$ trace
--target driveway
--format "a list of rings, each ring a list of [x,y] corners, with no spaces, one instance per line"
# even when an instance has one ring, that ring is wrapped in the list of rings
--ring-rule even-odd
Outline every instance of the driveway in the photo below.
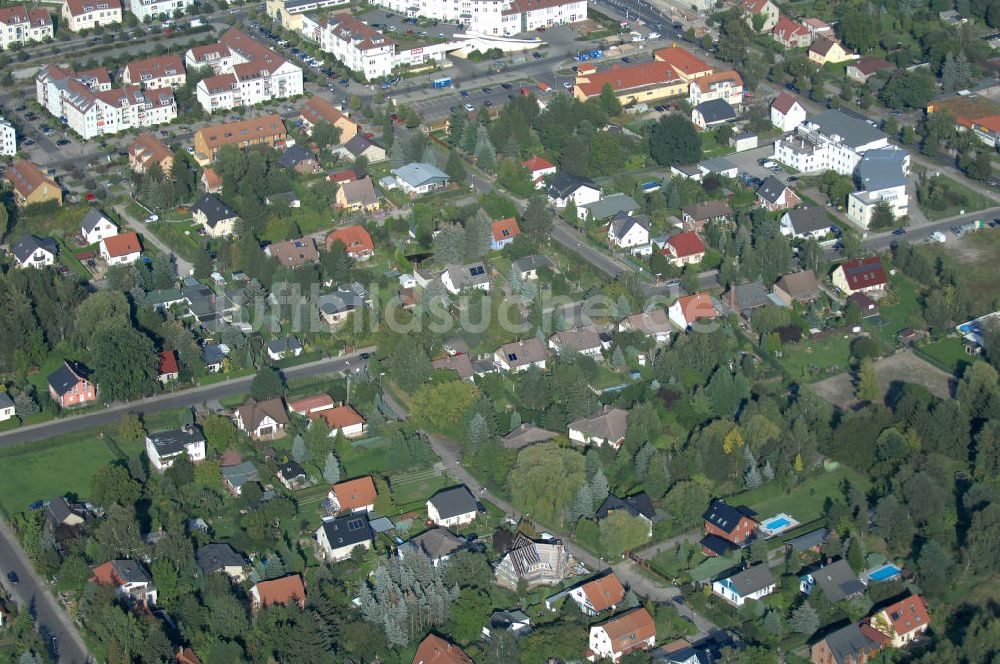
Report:
[[[173,250],[164,242],[155,235],[149,227],[140,220],[136,219],[130,215],[126,206],[121,205],[114,208],[115,210],[128,225],[133,230],[142,235],[142,237],[150,242],[162,252],[168,256],[172,256],[175,262],[178,275],[183,278],[193,274],[193,266],[190,262],[175,254]]]

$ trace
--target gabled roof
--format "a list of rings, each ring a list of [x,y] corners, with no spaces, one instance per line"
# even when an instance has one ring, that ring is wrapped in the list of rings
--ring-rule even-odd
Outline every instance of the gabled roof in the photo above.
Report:
[[[476,374],[472,362],[471,356],[465,353],[449,356],[432,361],[432,368],[436,370],[441,369],[454,371],[461,379],[466,380],[470,379]]]
[[[589,179],[572,175],[568,173],[563,172],[557,174],[552,180],[548,189],[548,197],[556,199],[564,199],[570,196],[580,188],[585,186],[597,191],[600,190],[599,186]]]
[[[711,503],[707,512],[703,515],[703,519],[717,528],[727,533],[733,532],[743,518],[748,518],[752,520],[756,517],[756,513],[748,507],[744,506],[733,507],[721,499],[715,499]]]
[[[805,26],[790,19],[784,16],[780,16],[778,21],[772,31],[773,35],[780,40],[788,42],[794,38],[809,35],[809,31]]]
[[[622,212],[618,212],[612,219],[610,223],[610,228],[613,236],[619,240],[627,236],[636,226],[648,234],[650,226],[648,219],[645,215],[639,215],[629,216]]]
[[[651,521],[655,518],[655,510],[649,497],[644,491],[622,499],[610,493],[596,512],[596,516],[599,520],[605,518],[611,512],[617,510],[622,510],[628,512],[630,516],[637,517],[641,516]]]
[[[78,363],[65,360],[63,364],[47,377],[47,383],[57,395],[62,396],[68,392],[81,381],[86,380],[89,373],[85,367]]]
[[[24,263],[34,255],[37,250],[42,249],[54,255],[58,254],[58,246],[55,240],[49,237],[41,237],[31,234],[23,236],[11,249],[11,252],[19,262]]]
[[[827,635],[824,640],[829,648],[837,664],[847,664],[857,662],[860,658],[861,654],[870,655],[877,651],[881,648],[881,642],[871,639],[856,623],[852,623]]]
[[[694,204],[683,209],[683,213],[689,216],[696,221],[700,221],[732,215],[732,210],[726,201],[710,200],[708,201]]]
[[[304,414],[310,413],[315,410],[321,410],[327,408],[333,408],[335,404],[334,400],[328,394],[320,394],[291,401],[288,402],[289,411]]]
[[[543,158],[533,154],[531,158],[521,163],[521,166],[525,167],[529,172],[533,172],[555,168],[555,165]]]
[[[238,216],[236,212],[227,206],[220,198],[213,194],[204,194],[191,208],[191,212],[200,212],[205,215],[208,225],[213,228],[221,221],[235,218]]]
[[[612,651],[617,652],[624,652],[636,647],[645,641],[656,636],[655,624],[649,612],[643,607],[638,607],[618,615],[595,626],[602,628],[608,635],[612,643]]]
[[[161,431],[149,434],[148,438],[160,456],[167,456],[181,453],[190,445],[194,445],[205,442],[205,437],[200,427],[196,425],[192,425],[179,428]]]
[[[595,612],[600,612],[619,604],[624,600],[625,590],[614,571],[609,572],[586,582],[580,586]]]
[[[680,77],[691,77],[712,72],[713,68],[710,64],[700,59],[682,47],[672,46],[657,50],[654,54],[656,60],[667,63]]]
[[[809,51],[824,56],[828,54],[834,47],[840,44],[836,41],[825,36],[821,36],[814,41],[810,47]]]
[[[535,337],[531,337],[522,341],[508,343],[501,346],[497,351],[498,354],[505,358],[508,365],[512,368],[533,364],[543,361],[549,356],[545,346],[540,340]]]
[[[373,239],[363,225],[354,225],[343,228],[336,229],[327,235],[326,242],[327,249],[329,250],[335,241],[339,241],[344,245],[346,253],[351,254],[360,254],[372,252],[374,249]]]
[[[232,465],[225,465],[221,467],[221,473],[224,479],[228,481],[233,486],[238,488],[249,482],[260,482],[259,474],[257,469],[251,461],[243,461]]]
[[[278,424],[288,424],[288,417],[281,398],[274,398],[259,402],[251,398],[244,405],[236,410],[248,431],[255,430],[267,415]]]
[[[676,302],[679,306],[685,321],[688,325],[702,319],[711,319],[718,316],[718,312],[715,308],[710,296],[707,292],[700,292],[695,294],[681,297]]]
[[[408,541],[407,544],[424,553],[433,561],[447,556],[464,547],[468,544],[467,540],[452,533],[444,528],[437,527],[430,529]]]
[[[93,231],[95,227],[103,221],[116,226],[102,211],[96,208],[90,208],[80,222],[82,230],[86,233]]]
[[[864,592],[865,586],[860,580],[859,576],[855,573],[845,559],[838,559],[837,561],[814,570],[810,574],[818,587],[822,589],[827,601],[836,602]]]
[[[621,214],[627,215],[640,209],[639,204],[629,195],[622,193],[614,193],[598,201],[583,206],[587,211],[592,219],[597,220],[603,220]]]
[[[746,597],[753,593],[758,592],[776,584],[775,580],[766,564],[760,564],[742,571],[725,579],[728,583],[728,586],[742,597]]]
[[[366,419],[350,405],[346,404],[330,409],[322,410],[311,414],[311,419],[322,419],[331,429],[336,430],[365,423]]]
[[[517,222],[513,217],[509,217],[492,222],[491,230],[493,239],[498,242],[517,237],[521,232]]]
[[[553,265],[552,261],[547,256],[541,255],[530,255],[518,259],[512,262],[512,269],[517,271],[520,274],[532,270],[536,270],[541,268],[552,269]]]
[[[519,449],[534,444],[548,441],[557,436],[556,432],[547,430],[528,423],[523,423],[513,430],[501,437],[501,442],[506,449]]]
[[[371,177],[366,175],[364,178],[341,182],[341,189],[345,200],[348,204],[375,205],[378,201],[378,196],[376,192]]]
[[[153,78],[172,76],[185,76],[185,69],[180,56],[176,54],[166,54],[161,56],[157,56],[133,61],[126,65],[125,70],[131,83],[138,83]]]
[[[793,106],[797,104],[804,109],[801,103],[795,98],[786,92],[782,91],[774,100],[770,106],[783,115],[787,114]]]
[[[737,116],[735,109],[726,101],[722,99],[714,99],[698,104],[694,109],[702,116],[706,123],[722,122],[735,119]]]
[[[473,664],[473,660],[458,646],[449,642],[435,634],[429,634],[419,645],[413,659],[412,664]]]
[[[448,175],[432,164],[420,162],[412,162],[391,171],[392,174],[410,186],[415,188],[431,184],[444,183],[449,180]]]
[[[196,134],[201,134],[209,148],[216,148],[229,144],[237,144],[245,142],[253,142],[276,137],[284,137],[287,132],[281,116],[277,114],[272,114],[263,116],[207,126],[198,130]]]
[[[299,110],[299,114],[307,121],[311,124],[314,125],[321,121],[327,122],[333,125],[342,120],[349,120],[347,116],[327,100],[318,96],[313,96],[305,102]]]
[[[703,242],[696,232],[692,231],[680,233],[671,237],[667,240],[667,244],[673,248],[673,253],[677,258],[683,258],[705,253],[705,246]]]
[[[644,88],[658,88],[670,83],[682,83],[681,78],[670,63],[658,61],[647,61],[626,65],[615,63],[604,71],[584,70],[577,76],[575,84],[577,89],[588,98],[599,95],[606,84],[614,91],[619,94]]]
[[[629,329],[649,335],[672,332],[673,329],[670,323],[667,311],[663,308],[659,308],[631,315],[623,319],[622,323],[626,324]]]
[[[434,505],[441,519],[445,519],[470,513],[475,513],[478,509],[477,502],[467,487],[464,484],[439,491],[426,501]]]
[[[606,406],[603,410],[595,414],[579,418],[568,425],[570,430],[580,431],[592,437],[596,437],[614,444],[622,440],[626,434],[628,412],[622,409]]]
[[[822,207],[815,206],[811,207],[803,207],[786,211],[785,214],[789,219],[793,230],[796,234],[804,234],[811,233],[822,230],[828,230],[834,225],[826,212]]]
[[[47,184],[58,191],[59,187],[54,180],[49,178],[33,163],[27,160],[21,159],[10,164],[5,176],[16,191],[26,198],[30,196],[33,191],[40,186]]]
[[[793,298],[805,298],[817,296],[819,288],[815,273],[811,270],[803,270],[783,275],[778,281],[776,286]]]
[[[289,482],[293,481],[299,478],[303,478],[307,476],[306,472],[296,461],[287,461],[277,466],[276,472],[279,477]]]
[[[754,281],[737,284],[733,284],[726,296],[726,301],[733,307],[741,311],[767,305],[770,301],[762,281],[759,279]]]
[[[197,564],[204,575],[217,572],[226,567],[243,567],[247,563],[242,555],[238,553],[227,543],[209,543],[199,548],[196,553]]]
[[[299,145],[295,145],[285,149],[282,153],[278,160],[278,165],[284,168],[293,168],[304,162],[311,161],[316,161],[316,156],[311,150]]]
[[[484,263],[480,261],[464,265],[448,265],[446,272],[454,287],[459,290],[470,288],[483,284],[488,284],[490,281],[490,275]]]
[[[892,68],[892,64],[882,58],[870,56],[865,56],[847,65],[856,69],[863,75],[868,76],[879,71]]]
[[[101,240],[111,258],[115,258],[122,257],[141,252],[142,246],[137,233],[133,232],[126,232],[105,238]]]
[[[343,515],[323,522],[321,527],[324,531],[332,549],[338,549],[358,545],[372,539],[372,533],[369,523],[368,513],[363,512]]]
[[[602,342],[599,334],[594,327],[589,325],[556,332],[550,338],[560,350],[568,349],[579,352],[593,351],[602,347]]]
[[[829,536],[829,529],[822,527],[796,537],[786,540],[785,544],[800,552],[806,551],[814,547],[822,546],[827,540]]]
[[[150,577],[137,561],[130,559],[118,559],[109,561],[94,568],[94,575],[92,580],[99,584],[117,587],[134,583],[152,584]]]
[[[294,574],[283,577],[259,582],[253,587],[257,592],[261,606],[282,605],[293,603],[304,603],[306,596],[304,583],[300,575]]]
[[[694,82],[698,87],[701,92],[706,93],[717,87],[721,83],[729,83],[735,87],[742,87],[743,83],[741,76],[734,70],[727,70],[711,74],[697,78]]]
[[[122,5],[120,0],[64,0],[65,5],[67,6],[71,14],[75,17],[96,11],[99,9],[104,10],[122,10]]]
[[[356,157],[360,156],[366,152],[371,147],[376,146],[362,135],[363,134],[358,133],[346,142],[343,147],[353,156]]]
[[[886,284],[888,280],[880,258],[877,256],[862,259],[844,262],[837,268],[843,271],[848,286],[852,291]]]
[[[774,176],[768,176],[759,187],[756,193],[756,195],[771,204],[777,204],[788,187]]]
[[[906,635],[913,631],[927,626],[930,622],[930,618],[925,601],[920,595],[911,595],[882,609],[897,635]]]
[[[371,475],[364,476],[334,484],[331,489],[337,498],[341,510],[348,511],[374,504],[377,497],[377,491]]]

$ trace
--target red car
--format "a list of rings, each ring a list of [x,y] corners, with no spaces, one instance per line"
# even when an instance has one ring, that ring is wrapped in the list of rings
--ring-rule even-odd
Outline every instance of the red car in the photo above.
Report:
[[[400,120],[397,114],[390,114],[390,119],[393,124],[399,124]]]
[[[375,134],[370,132],[366,132],[364,135],[365,139],[371,140],[375,138]]]
[[[96,200],[96,198],[95,194],[91,193],[88,192],[85,196],[85,200],[89,202],[92,201]]]

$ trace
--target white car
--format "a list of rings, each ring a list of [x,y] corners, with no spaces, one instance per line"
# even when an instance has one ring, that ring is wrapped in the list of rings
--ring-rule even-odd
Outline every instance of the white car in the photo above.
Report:
[[[187,145],[186,150],[190,155],[194,155],[195,151],[195,150],[192,146],[188,146]]]
[[[150,223],[155,222],[159,220],[159,218],[157,214],[152,214],[145,219],[145,223]]]
[[[464,107],[467,112],[472,112],[476,109],[475,108],[471,103],[468,103],[464,104]]]
[[[573,86],[572,82],[567,81],[563,83],[563,87],[567,90],[572,90]]]

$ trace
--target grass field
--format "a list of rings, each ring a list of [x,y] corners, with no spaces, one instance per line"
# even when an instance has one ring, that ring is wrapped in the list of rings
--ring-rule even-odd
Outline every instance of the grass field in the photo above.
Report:
[[[879,312],[880,325],[865,324],[865,328],[885,345],[894,349],[898,344],[898,334],[902,329],[923,327],[917,284],[911,279],[897,273],[891,280],[891,290],[887,297],[880,303]]]
[[[934,221],[992,207],[993,203],[990,199],[976,192],[955,180],[943,175],[937,179],[946,191],[960,196],[964,202],[956,205],[950,205],[940,210],[933,209],[927,205],[920,205],[921,209],[929,220]],[[920,171],[921,167],[914,167],[914,171]]]
[[[793,344],[789,344],[782,347],[783,356],[779,361],[792,377],[809,382],[817,381],[849,368],[850,350],[850,334],[832,334],[813,340],[806,340]]]
[[[393,501],[397,506],[424,500],[440,489],[444,488],[450,484],[451,480],[445,475],[438,474],[434,469],[430,469],[393,477],[390,481],[392,492]]]
[[[813,521],[822,515],[825,501],[829,498],[835,501],[844,501],[841,489],[842,482],[846,479],[853,485],[867,491],[871,482],[862,474],[845,466],[841,466],[828,472],[821,470],[807,479],[788,494],[783,493],[782,488],[773,483],[751,491],[745,492],[728,500],[731,505],[745,504],[757,511],[761,518],[766,518],[782,512],[792,516],[801,523]]]
[[[919,351],[941,365],[944,370],[949,371],[958,377],[964,373],[965,369],[979,359],[965,352],[965,346],[962,340],[956,337],[951,337],[920,347]]]

